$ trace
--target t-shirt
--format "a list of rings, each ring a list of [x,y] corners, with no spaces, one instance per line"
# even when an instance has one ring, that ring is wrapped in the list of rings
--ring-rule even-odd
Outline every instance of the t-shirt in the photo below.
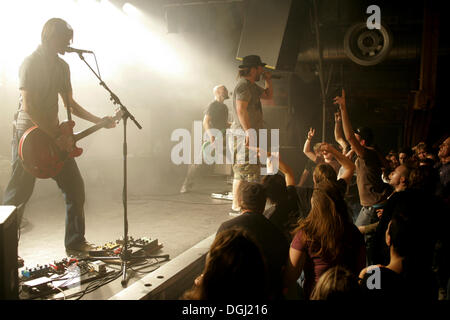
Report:
[[[366,273],[360,283],[360,286],[362,290],[363,298],[368,301],[384,301],[388,302],[397,301],[436,301],[438,297],[438,287],[436,281],[434,272],[421,269],[414,270],[414,275],[409,279],[384,266],[378,266],[378,272],[373,270]]]
[[[376,300],[394,301],[411,299],[413,297],[413,293],[409,291],[408,285],[403,276],[383,266],[378,266],[378,274],[375,270],[369,271],[365,274],[360,284],[364,296],[371,301]],[[379,280],[375,278],[379,276]]]
[[[247,212],[239,216],[224,222],[218,229],[217,234],[224,230],[239,227],[247,231],[259,247],[265,260],[268,270],[270,290],[273,296],[278,296],[281,294],[282,284],[282,270],[287,260],[289,248],[289,243],[281,231],[271,222],[261,214]]]
[[[48,54],[46,47],[39,46],[34,52],[23,61],[19,71],[19,89],[25,90],[29,93],[30,99],[30,105],[34,111],[48,117],[49,122],[54,121],[56,126],[58,123],[58,94],[70,92],[72,89],[70,79],[70,70],[68,64],[57,55]],[[21,96],[17,124],[18,128],[22,130],[27,128],[33,126],[30,117],[23,109]]]
[[[305,235],[303,230],[299,230],[294,237],[291,243],[291,248],[304,252],[307,256],[304,267],[305,280],[304,285],[305,293],[308,298],[321,275],[331,267],[338,265],[344,266],[357,275],[359,273],[360,263],[362,260],[361,254],[365,253],[365,247],[363,235],[359,231],[354,224],[348,224],[346,232],[344,234],[344,243],[343,250],[337,260],[333,262],[329,261],[324,257],[313,254],[311,246],[305,239]]]
[[[264,91],[264,89],[256,84],[257,83],[252,83],[248,80],[244,78],[240,78],[237,83],[233,95],[233,122],[230,129],[243,129],[238,116],[237,112],[237,108],[236,101],[240,100],[248,102],[247,112],[249,116],[250,128],[257,130],[263,128],[263,116],[262,107],[260,99],[261,96]]]
[[[228,108],[225,104],[216,100],[212,102],[211,102],[205,111],[205,114],[209,116],[210,118],[212,128],[214,128],[222,131],[226,129],[228,125]]]
[[[355,161],[356,169],[357,183],[361,206],[372,206],[387,198],[389,191],[389,186],[382,181],[382,164],[377,152],[375,150],[364,148],[364,152],[362,157],[358,156],[356,162]]]

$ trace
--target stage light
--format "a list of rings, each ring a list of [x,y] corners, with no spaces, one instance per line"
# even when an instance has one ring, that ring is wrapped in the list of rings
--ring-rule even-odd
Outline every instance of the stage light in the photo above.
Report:
[[[24,58],[35,50],[39,44],[42,27],[47,20],[54,17],[59,17],[67,21],[74,28],[74,39],[73,46],[95,51],[103,77],[113,77],[130,67],[144,70],[148,68],[161,74],[174,75],[181,75],[183,67],[177,51],[171,45],[167,36],[150,25],[155,22],[130,3],[126,3],[121,7],[117,7],[108,0],[42,0],[38,1],[24,0],[16,0],[4,5],[0,11],[0,42],[2,46],[0,53],[0,82],[4,85],[9,82],[13,84],[18,81],[18,70]],[[72,77],[74,82],[91,79],[91,75],[81,67],[77,68],[80,64],[77,55],[66,54],[62,57],[71,65]],[[92,57],[86,54],[87,60]]]
[[[141,12],[141,11],[131,4],[127,2],[123,5],[122,10],[128,15],[134,17],[139,17],[142,15]]]

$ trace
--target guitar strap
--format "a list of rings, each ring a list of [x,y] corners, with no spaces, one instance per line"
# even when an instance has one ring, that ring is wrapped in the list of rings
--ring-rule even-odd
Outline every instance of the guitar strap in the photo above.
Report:
[[[66,109],[67,111],[67,118],[70,122],[72,120],[71,113],[71,107],[69,104]],[[59,94],[64,95],[65,99],[63,100],[68,101],[69,101],[67,95],[67,93],[61,93]]]

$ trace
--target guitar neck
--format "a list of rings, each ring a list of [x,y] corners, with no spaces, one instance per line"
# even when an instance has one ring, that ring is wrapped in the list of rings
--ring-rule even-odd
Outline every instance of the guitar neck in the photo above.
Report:
[[[78,132],[74,134],[74,138],[75,142],[80,140],[104,127],[107,122],[107,120],[104,120],[82,131]]]

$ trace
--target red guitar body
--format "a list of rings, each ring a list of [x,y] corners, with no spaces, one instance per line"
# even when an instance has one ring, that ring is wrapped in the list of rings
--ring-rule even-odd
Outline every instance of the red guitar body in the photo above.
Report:
[[[33,126],[27,130],[20,139],[18,151],[19,156],[25,169],[35,177],[44,179],[54,177],[62,170],[65,160],[80,156],[84,150],[75,146],[70,153],[62,151],[56,144],[52,138],[37,126]],[[61,123],[59,128],[62,135],[73,136],[73,129],[75,125],[75,121],[69,120]]]

